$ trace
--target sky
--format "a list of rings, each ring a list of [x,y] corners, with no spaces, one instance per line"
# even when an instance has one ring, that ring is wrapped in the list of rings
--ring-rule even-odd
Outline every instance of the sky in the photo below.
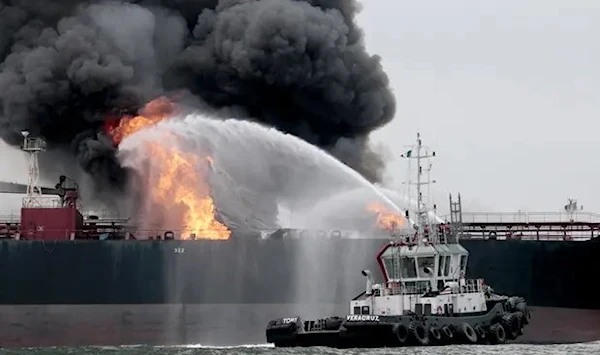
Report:
[[[396,185],[405,178],[405,162],[398,158],[419,131],[425,143],[436,149],[437,157],[431,176],[437,180],[433,195],[441,210],[447,209],[447,194],[461,192],[464,211],[560,211],[568,197],[576,198],[586,211],[600,213],[600,165],[597,158],[600,146],[600,43],[597,38],[600,28],[600,1],[552,0],[446,1],[362,0],[363,9],[357,19],[365,34],[368,51],[381,57],[397,99],[396,116],[392,122],[372,135],[373,143],[382,146],[389,159],[387,175]],[[0,143],[0,179],[26,182],[26,165],[24,160],[15,161],[13,153],[8,156],[5,144]]]
[[[421,133],[424,143],[437,150],[431,177],[437,180],[432,194],[436,202],[447,209],[449,193],[461,193],[464,211],[560,211],[569,198],[576,198],[585,211],[600,213],[600,195],[598,154],[600,149],[600,43],[597,38],[600,28],[600,1],[556,0],[445,1],[363,0],[358,22],[364,30],[368,52],[381,56],[397,100],[396,116],[392,122],[371,136],[374,143],[383,145],[392,156],[386,172],[396,183],[406,177],[406,162],[396,157]]]

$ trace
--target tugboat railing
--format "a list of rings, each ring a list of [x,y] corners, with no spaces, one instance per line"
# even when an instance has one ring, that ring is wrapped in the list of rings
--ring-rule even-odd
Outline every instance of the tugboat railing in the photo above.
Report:
[[[483,292],[484,288],[484,280],[482,279],[467,279],[465,285],[465,292],[462,293],[476,293]]]
[[[401,295],[422,295],[430,291],[429,287],[407,286],[401,286],[399,281],[389,281],[385,284],[386,296]],[[466,279],[462,286],[459,281],[457,288],[449,287],[447,293],[454,294],[463,293],[461,294],[470,293],[477,293],[484,292],[485,287],[484,284],[484,279]]]

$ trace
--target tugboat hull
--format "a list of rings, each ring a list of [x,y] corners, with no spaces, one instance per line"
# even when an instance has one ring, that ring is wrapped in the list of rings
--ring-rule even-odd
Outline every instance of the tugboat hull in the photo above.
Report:
[[[479,315],[459,316],[430,316],[414,315],[392,316],[368,315],[348,315],[344,318],[332,317],[310,321],[305,321],[298,317],[276,319],[269,322],[266,331],[267,342],[272,343],[277,347],[295,347],[324,346],[336,348],[363,348],[440,345],[455,344],[499,344],[515,340],[523,334],[523,328],[529,323],[530,314],[523,302],[509,311],[504,311],[511,306],[497,303],[489,311]]]

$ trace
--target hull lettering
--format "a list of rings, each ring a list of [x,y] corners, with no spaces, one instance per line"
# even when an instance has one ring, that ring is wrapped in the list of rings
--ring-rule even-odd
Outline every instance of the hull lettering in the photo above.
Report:
[[[347,315],[346,319],[347,321],[366,322],[379,322],[379,316],[377,315]]]
[[[296,323],[298,319],[297,317],[292,317],[294,318],[283,318],[282,322],[283,324]]]

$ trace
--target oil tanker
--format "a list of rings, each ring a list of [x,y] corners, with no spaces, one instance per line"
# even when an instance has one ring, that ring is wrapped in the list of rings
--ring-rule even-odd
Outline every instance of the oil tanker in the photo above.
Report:
[[[293,312],[306,318],[347,313],[347,302],[364,288],[359,272],[366,268],[377,269],[375,254],[389,241],[390,231],[367,235],[354,230],[310,230],[282,229],[266,231],[235,229],[227,240],[204,240],[201,234],[182,241],[174,230],[151,236],[138,233],[126,220],[88,214],[80,209],[77,184],[62,175],[54,189],[40,188],[34,185],[2,184],[3,193],[27,193],[19,215],[3,217],[0,231],[0,347],[148,344],[187,344],[228,345],[264,342],[264,327],[270,319]],[[450,199],[450,215],[441,228],[458,228],[462,245],[470,252],[467,277],[485,279],[498,293],[523,296],[531,307],[532,321],[519,341],[538,343],[558,343],[600,340],[600,309],[591,285],[598,267],[600,216],[579,211],[574,200],[569,202],[564,212],[539,214],[529,213],[501,214],[467,213],[462,211],[459,195],[458,200]],[[36,160],[36,153],[45,148],[42,140],[25,137],[24,149]],[[41,202],[47,196],[56,196],[57,204],[52,206]]]

